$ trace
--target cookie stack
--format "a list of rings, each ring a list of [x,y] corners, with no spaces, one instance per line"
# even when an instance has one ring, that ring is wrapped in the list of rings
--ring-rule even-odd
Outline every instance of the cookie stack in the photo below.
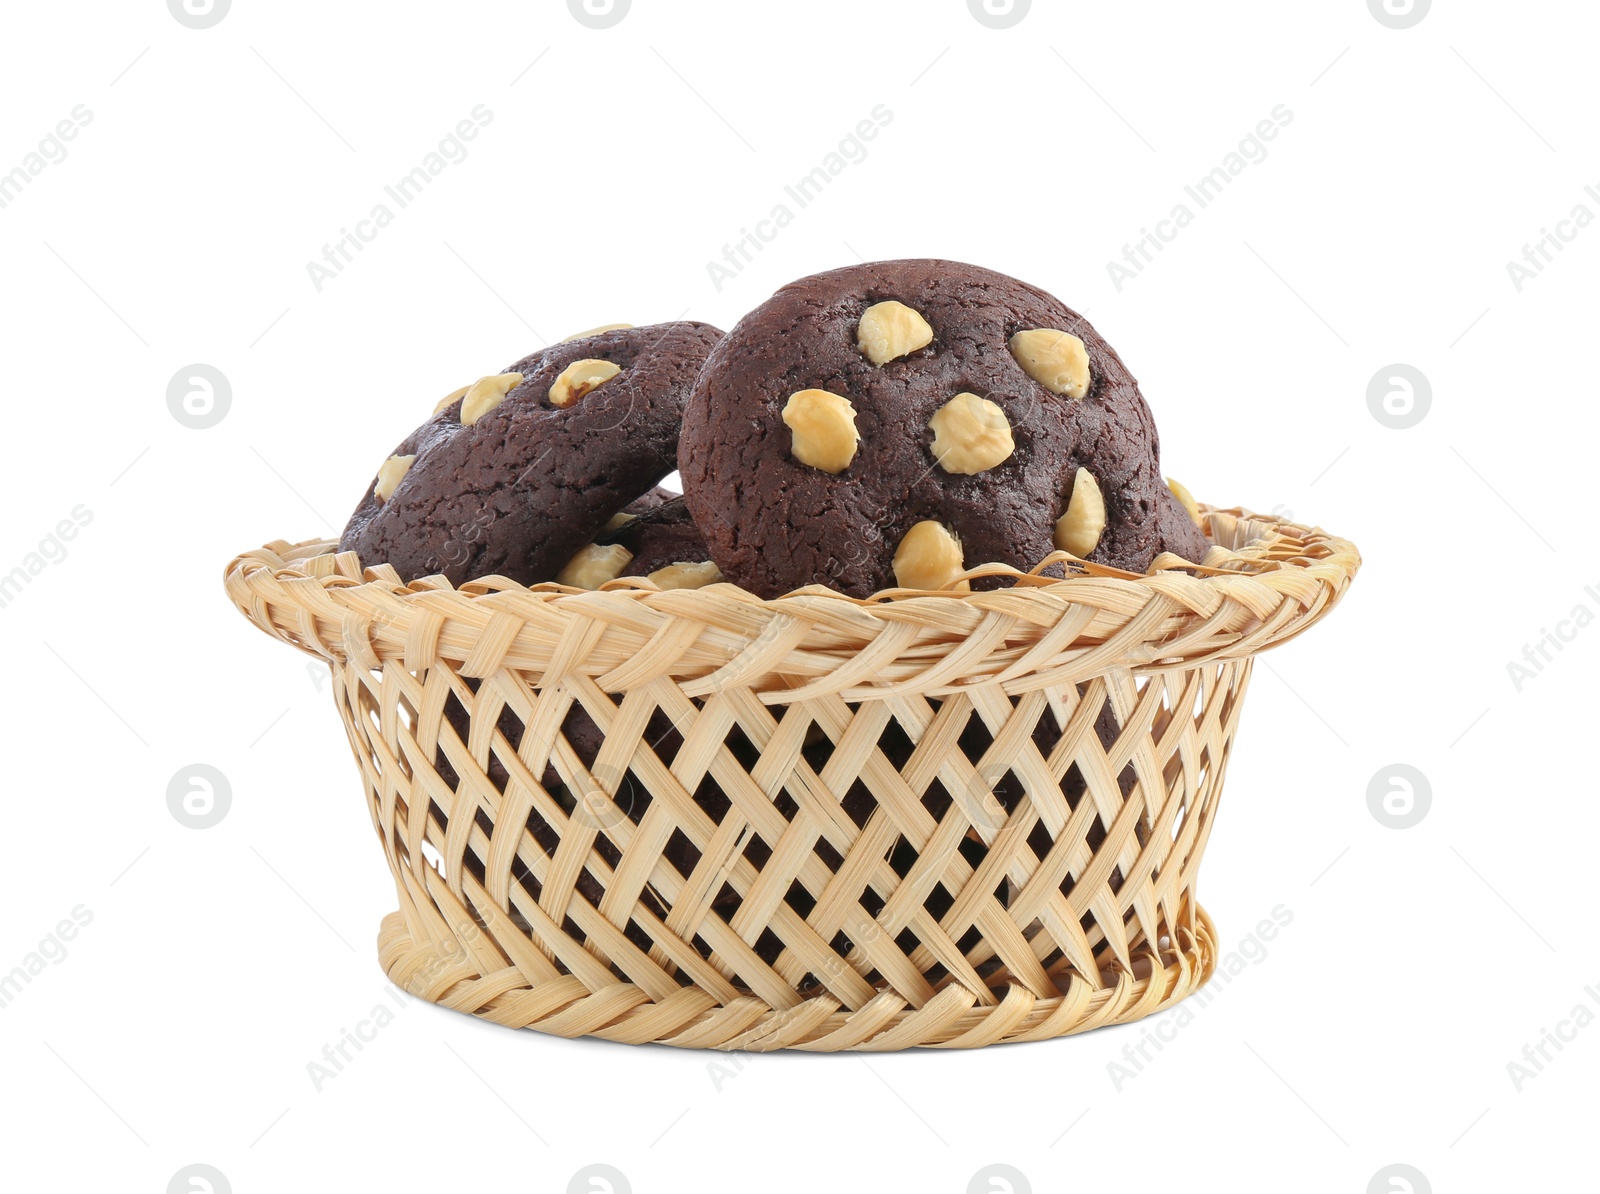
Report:
[[[444,398],[431,418],[389,455],[357,507],[339,545],[370,565],[387,561],[406,581],[440,573],[455,584],[495,574],[528,585],[549,581],[590,589],[627,576],[678,589],[727,581],[767,599],[813,584],[863,598],[887,589],[967,589],[966,572],[991,562],[1029,570],[1054,551],[1139,573],[1164,552],[1198,562],[1208,549],[1191,497],[1162,479],[1155,425],[1132,374],[1087,321],[1046,292],[990,270],[941,260],[904,260],[848,267],[792,282],[726,333],[697,322],[596,329],[535,353]],[[656,487],[674,468],[682,475],[681,497]]]

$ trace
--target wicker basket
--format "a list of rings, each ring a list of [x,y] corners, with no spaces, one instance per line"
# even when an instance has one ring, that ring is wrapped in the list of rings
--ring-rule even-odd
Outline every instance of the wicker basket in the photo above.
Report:
[[[596,593],[488,579],[454,589],[440,577],[404,585],[387,565],[367,570],[329,542],[275,543],[237,558],[225,574],[229,598],[262,630],[326,661],[399,899],[378,933],[381,964],[410,993],[502,1024],[566,1036],[728,1049],[886,1050],[1038,1040],[1143,1018],[1201,987],[1217,963],[1216,932],[1194,895],[1254,654],[1297,635],[1337,603],[1360,564],[1352,543],[1263,515],[1207,510],[1213,549],[1200,569],[1165,556],[1143,577],[1074,562],[1065,581],[1028,573],[1007,588],[859,601],[818,588],[763,602],[729,584],[676,592],[621,580]]]

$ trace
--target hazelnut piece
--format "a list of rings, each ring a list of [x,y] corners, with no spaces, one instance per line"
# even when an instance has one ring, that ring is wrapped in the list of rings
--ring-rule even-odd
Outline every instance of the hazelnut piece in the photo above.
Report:
[[[631,553],[619,545],[599,545],[591,543],[578,551],[555,577],[556,582],[578,588],[593,590],[618,577],[633,557]]]
[[[938,464],[948,473],[967,475],[980,473],[1001,463],[1013,453],[1014,445],[1010,424],[1003,409],[997,403],[969,392],[963,392],[952,398],[933,415],[928,425],[935,435],[931,450]]]
[[[1091,382],[1090,367],[1085,345],[1079,337],[1057,329],[1042,328],[1018,331],[1010,338],[1009,347],[1012,354],[1022,368],[1037,382],[1053,392],[1077,399],[1085,397]]]
[[[1169,490],[1186,511],[1191,519],[1198,525],[1202,525],[1202,517],[1197,502],[1189,490],[1177,480],[1169,477],[1167,483]]]
[[[548,391],[549,400],[554,407],[563,408],[571,406],[586,395],[620,373],[620,367],[612,362],[599,359],[585,358],[569,364],[556,379]]]
[[[1095,549],[1106,526],[1106,509],[1103,495],[1097,479],[1084,467],[1076,471],[1073,488],[1066,510],[1055,523],[1054,540],[1056,547],[1081,558],[1087,558]]]
[[[374,495],[380,503],[387,501],[416,459],[416,454],[391,456],[380,467],[374,487]]]
[[[463,426],[471,426],[500,405],[508,393],[524,380],[521,373],[504,373],[484,377],[468,388],[463,398],[460,413],[460,421]]]
[[[864,355],[876,365],[881,365],[920,349],[933,341],[933,330],[922,315],[913,308],[894,300],[873,304],[864,311],[857,328],[858,346]]]
[[[660,589],[695,589],[723,581],[723,576],[713,561],[675,563],[650,573],[647,578]]]
[[[913,525],[903,538],[894,556],[893,568],[898,585],[907,588],[933,590],[943,588],[964,571],[962,546],[956,535],[940,522],[925,519]],[[953,591],[969,591],[970,584],[963,579]]]
[[[832,474],[838,474],[848,467],[857,451],[859,437],[855,424],[856,412],[849,399],[822,389],[805,389],[791,395],[782,413],[783,422],[792,430],[791,453],[799,462]]]

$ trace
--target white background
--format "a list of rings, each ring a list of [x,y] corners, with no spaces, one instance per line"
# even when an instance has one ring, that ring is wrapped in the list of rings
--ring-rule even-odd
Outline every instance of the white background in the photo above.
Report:
[[[1013,29],[985,28],[960,0],[635,3],[615,28],[592,30],[553,0],[427,6],[238,0],[214,28],[187,29],[159,1],[8,5],[0,48],[0,173],[18,165],[80,103],[93,118],[0,212],[0,311],[9,398],[1,574],[81,505],[93,518],[0,614],[9,681],[0,974],[23,961],[80,904],[93,920],[0,1013],[5,1187],[161,1192],[186,1164],[215,1165],[235,1191],[457,1188],[559,1191],[588,1163],[616,1166],[633,1190],[964,1190],[983,1165],[1013,1165],[1034,1190],[1160,1188],[1362,1191],[1387,1164],[1413,1165],[1436,1191],[1591,1187],[1600,1024],[1586,1028],[1518,1091],[1506,1066],[1600,988],[1594,910],[1596,629],[1583,629],[1519,692],[1506,666],[1580,604],[1600,612],[1592,469],[1596,229],[1586,228],[1519,292],[1505,266],[1600,186],[1593,134],[1593,5],[1442,0],[1414,28],[1386,28],[1362,3],[1036,3]],[[960,1055],[760,1056],[717,1083],[712,1055],[547,1039],[413,1003],[319,1093],[306,1065],[387,997],[373,942],[392,891],[322,675],[234,614],[219,583],[230,557],[265,540],[333,535],[387,451],[448,391],[580,327],[692,317],[728,326],[785,280],[852,261],[913,255],[971,260],[1026,278],[1085,310],[1138,374],[1161,427],[1166,468],[1208,502],[1287,512],[1356,540],[1367,566],[1335,616],[1259,665],[1200,891],[1230,948],[1281,904],[1293,923],[1121,1089],[1108,1068],[1150,1025]],[[480,103],[494,116],[453,164],[319,292],[306,268]],[[1106,268],[1281,103],[1294,115],[1257,160],[1120,291]],[[829,187],[719,290],[706,268],[881,103],[893,118]],[[197,761],[225,773],[233,805],[220,825],[196,832],[167,812],[168,780]],[[168,380],[197,361],[227,376],[233,403],[219,424],[195,431],[168,413]],[[1396,761],[1425,774],[1433,803],[1420,825],[1397,831],[1368,811],[1368,782]],[[1433,405],[1410,430],[1386,427],[1368,410],[1368,381],[1397,361],[1427,376]]]

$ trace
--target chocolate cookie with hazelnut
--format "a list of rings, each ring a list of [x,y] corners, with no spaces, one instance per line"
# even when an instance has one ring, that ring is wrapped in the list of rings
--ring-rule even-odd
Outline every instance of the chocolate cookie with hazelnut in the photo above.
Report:
[[[548,347],[445,397],[426,421],[385,460],[344,530],[339,548],[356,551],[366,565],[388,562],[405,581],[440,573],[456,584],[494,574],[529,585],[554,579],[579,549],[592,542],[611,519],[674,468],[683,407],[698,370],[723,333],[706,323],[678,322],[644,327],[600,329]]]
[[[986,269],[942,260],[902,260],[848,267],[792,282],[740,321],[708,358],[688,405],[678,453],[686,501],[723,576],[765,598],[816,582],[862,598],[890,586],[936,590],[977,565],[998,561],[1027,570],[1057,547],[1094,562],[1142,572],[1164,550],[1198,562],[1207,548],[1199,526],[1160,476],[1157,429],[1135,381],[1119,357],[1084,318],[1042,290]]]

